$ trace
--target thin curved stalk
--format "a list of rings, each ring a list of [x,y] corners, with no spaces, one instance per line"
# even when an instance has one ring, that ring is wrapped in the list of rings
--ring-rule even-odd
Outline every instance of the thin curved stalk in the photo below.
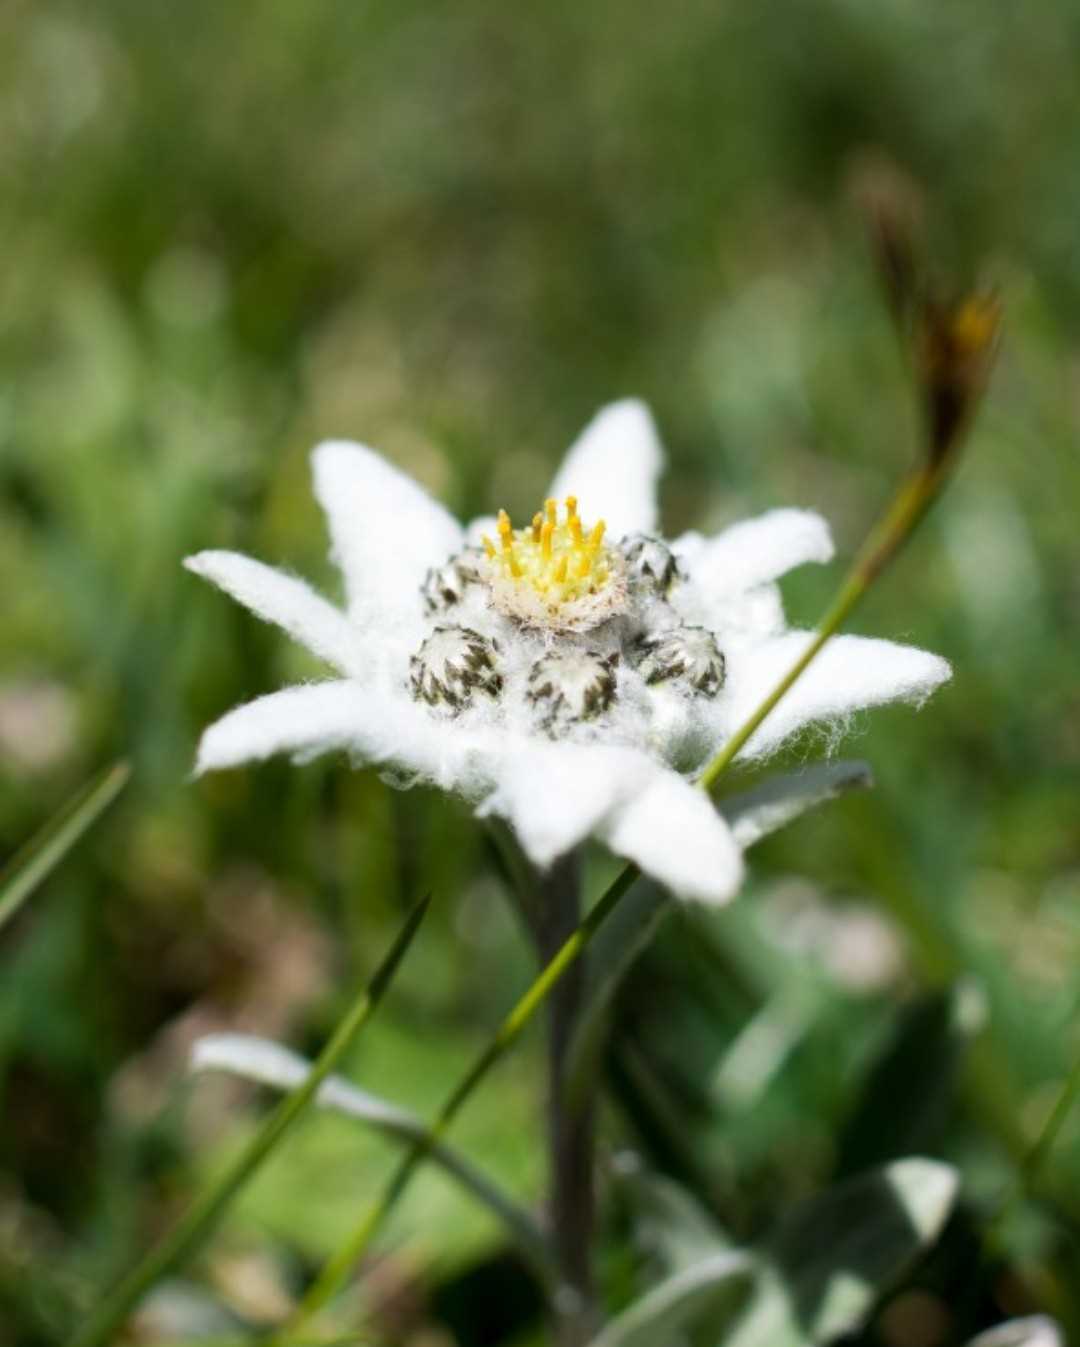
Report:
[[[44,827],[17,853],[0,873],[0,929],[15,915],[29,896],[51,873],[85,832],[117,797],[130,778],[131,768],[127,762],[121,761],[101,772],[75,794]]]

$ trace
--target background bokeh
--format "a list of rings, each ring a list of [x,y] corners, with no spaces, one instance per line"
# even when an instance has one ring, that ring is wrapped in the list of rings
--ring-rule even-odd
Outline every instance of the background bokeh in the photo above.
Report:
[[[821,509],[847,556],[913,452],[916,418],[851,187],[868,155],[895,162],[924,190],[931,252],[944,280],[992,279],[1005,301],[1004,350],[959,479],[910,552],[862,610],[857,626],[943,651],[955,680],[923,710],[890,709],[854,723],[844,751],[872,761],[877,789],[812,816],[760,849],[745,899],[719,919],[680,913],[626,987],[612,1056],[606,1149],[644,1152],[742,1238],[831,1177],[906,1151],[941,1155],[963,1167],[966,1202],[940,1252],[869,1330],[867,1342],[934,1346],[1036,1305],[1080,1326],[1080,1131],[1067,1124],[1040,1196],[988,1224],[1080,1047],[1080,754],[1077,333],[1080,322],[1080,14],[1064,0],[923,6],[909,0],[508,6],[489,0],[235,5],[7,0],[0,21],[0,857],[13,852],[101,764],[130,755],[134,783],[0,940],[0,1344],[45,1345],[167,1225],[246,1132],[261,1101],[218,1080],[185,1081],[186,1046],[207,1028],[252,1028],[311,1051],[416,894],[434,886],[439,902],[386,1006],[351,1062],[363,1083],[429,1113],[532,971],[486,838],[464,809],[420,791],[401,796],[336,761],[188,779],[199,727],[238,701],[318,671],[304,655],[179,567],[188,551],[235,546],[334,587],[306,461],[318,437],[351,436],[376,446],[461,512],[531,511],[564,447],[599,404],[630,392],[650,401],[671,454],[663,501],[668,529],[709,528],[779,503]],[[270,1317],[347,1228],[394,1153],[353,1126],[313,1119],[259,1178],[215,1243],[143,1318],[144,1341],[223,1316]],[[424,1175],[394,1222],[365,1295],[389,1343],[530,1342],[532,1297],[488,1220],[438,1178]],[[454,1137],[525,1198],[541,1191],[538,1041],[530,1040],[470,1106]],[[616,1302],[644,1284],[629,1164],[613,1164],[604,1274]],[[813,622],[839,565],[785,583],[793,618]],[[788,756],[820,757],[822,738]]]

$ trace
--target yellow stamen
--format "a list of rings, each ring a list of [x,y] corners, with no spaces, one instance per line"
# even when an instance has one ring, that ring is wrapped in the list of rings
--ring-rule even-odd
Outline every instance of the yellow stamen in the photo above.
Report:
[[[501,532],[501,539],[504,558],[508,564],[511,575],[515,578],[520,578],[522,571],[514,551],[514,543],[512,531]]]
[[[602,521],[591,527],[581,520],[577,496],[569,495],[560,500],[546,499],[543,508],[523,527],[515,529],[507,510],[498,511],[495,540],[483,537],[487,576],[492,586],[494,605],[515,618],[557,630],[586,630],[622,608],[626,595],[623,568],[619,556],[604,545],[605,525]]]

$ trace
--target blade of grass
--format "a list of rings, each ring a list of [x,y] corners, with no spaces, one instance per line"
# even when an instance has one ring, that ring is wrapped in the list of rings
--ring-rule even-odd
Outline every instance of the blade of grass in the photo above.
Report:
[[[132,1308],[157,1281],[183,1263],[211,1233],[231,1202],[310,1104],[384,994],[426,914],[432,897],[428,894],[413,907],[391,947],[366,986],[351,1003],[302,1084],[279,1103],[231,1166],[194,1204],[166,1238],[111,1293],[72,1340],[72,1347],[105,1347],[113,1342]]]
[[[33,892],[52,872],[81,837],[116,798],[130,778],[131,770],[128,762],[120,761],[99,773],[70,799],[47,824],[22,847],[0,873],[0,930],[15,915]]]
[[[1023,1187],[1029,1192],[1037,1191],[1042,1171],[1068,1117],[1080,1094],[1080,1056],[1074,1062],[1064,1082],[1052,1108],[1030,1149],[1022,1166],[1021,1177]]]

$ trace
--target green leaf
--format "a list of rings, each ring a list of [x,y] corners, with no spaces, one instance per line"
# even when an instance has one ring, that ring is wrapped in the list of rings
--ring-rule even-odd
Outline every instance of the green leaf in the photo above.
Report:
[[[102,771],[71,798],[49,822],[16,854],[0,874],[0,929],[12,918],[31,894],[52,872],[83,834],[115,799],[129,779],[131,772],[129,764],[121,761]]]
[[[744,851],[765,837],[793,822],[807,812],[852,790],[873,787],[872,771],[867,763],[854,760],[817,764],[797,772],[772,777],[753,789],[719,800],[719,808],[731,826],[737,842]]]
[[[838,1144],[838,1172],[841,1177],[867,1169],[891,1156],[934,1147],[949,1114],[969,1047],[986,1023],[985,999],[977,984],[964,980],[951,989],[925,998],[907,1011],[891,1041],[869,1071],[856,1106],[847,1121]]]
[[[597,937],[588,967],[588,979],[584,1000],[568,1050],[565,1073],[567,1106],[573,1108],[585,1085],[592,1077],[607,1034],[610,1008],[619,986],[635,962],[652,941],[671,907],[672,900],[668,892],[647,879],[641,879],[634,886]]]
[[[428,1142],[430,1159],[440,1166],[501,1222],[542,1277],[552,1285],[557,1278],[548,1243],[533,1217],[457,1150],[444,1142],[429,1140],[426,1126],[416,1115],[358,1087],[340,1076],[330,1076],[321,1084],[314,1099],[317,1105],[360,1121],[385,1134],[409,1143]],[[253,1035],[224,1033],[205,1036],[193,1045],[191,1063],[193,1071],[219,1070],[280,1090],[294,1090],[304,1083],[312,1069],[310,1061],[279,1044]]]
[[[568,1052],[567,1097],[571,1107],[594,1070],[606,1033],[610,1006],[621,982],[655,936],[673,901],[665,890],[647,880],[638,881],[595,939],[589,961],[587,993]],[[718,805],[744,851],[812,809],[854,789],[865,789],[873,784],[869,765],[855,760],[834,763],[818,764],[798,772],[775,776],[754,789],[720,801]]]
[[[728,1333],[716,1339],[717,1347],[812,1347],[858,1329],[881,1296],[893,1288],[936,1240],[952,1209],[958,1190],[958,1175],[950,1166],[923,1158],[907,1158],[847,1181],[803,1205],[761,1249],[762,1271],[749,1304]]]
[[[672,1340],[672,1335],[698,1321],[707,1314],[728,1316],[748,1290],[754,1276],[755,1264],[752,1256],[741,1250],[721,1250],[675,1274],[655,1287],[609,1324],[593,1340],[589,1347],[653,1347]]]
[[[688,1188],[664,1175],[641,1168],[627,1173],[616,1171],[620,1193],[624,1195],[633,1214],[634,1242],[657,1264],[664,1277],[682,1271],[731,1246],[722,1228]]]
[[[1058,1323],[1046,1316],[1038,1315],[1008,1321],[985,1331],[969,1341],[966,1347],[1065,1347],[1065,1340]]]
[[[590,1347],[651,1347],[708,1318],[709,1340],[717,1347],[816,1347],[859,1328],[881,1296],[891,1290],[936,1240],[952,1208],[959,1187],[953,1168],[932,1160],[910,1157],[849,1181],[807,1202],[755,1251],[718,1248],[661,1282],[611,1323],[596,1338]],[[1037,1338],[1029,1347],[1044,1347]]]

